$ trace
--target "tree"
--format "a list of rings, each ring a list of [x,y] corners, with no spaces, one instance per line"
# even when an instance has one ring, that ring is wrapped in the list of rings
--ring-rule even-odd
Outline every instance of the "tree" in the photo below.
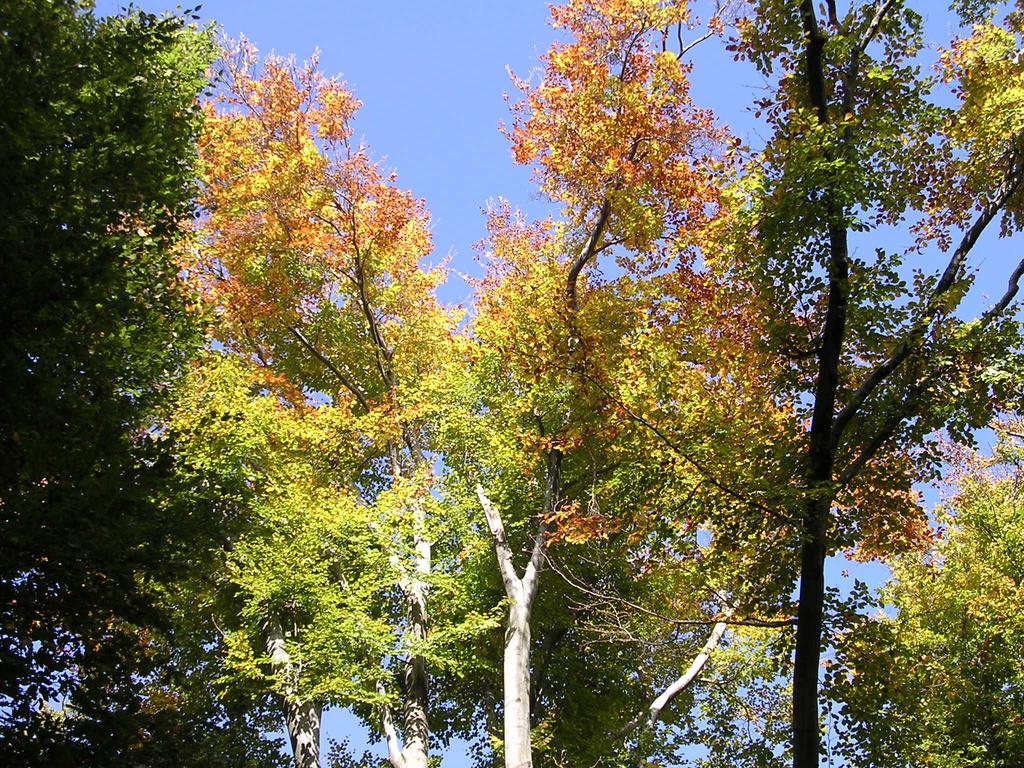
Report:
[[[418,267],[428,248],[423,208],[381,174],[350,136],[356,102],[340,84],[278,59],[257,73],[255,52],[244,46],[228,60],[224,92],[209,110],[198,278],[220,318],[216,336],[248,371],[221,396],[221,384],[202,384],[177,420],[183,459],[220,477],[242,476],[238,504],[255,525],[235,541],[224,562],[234,602],[225,621],[237,675],[248,675],[282,698],[299,765],[317,763],[319,708],[332,703],[365,710],[392,700],[385,677],[376,695],[366,680],[367,669],[388,659],[404,658],[405,748],[385,706],[379,721],[393,766],[422,757],[428,708],[449,728],[468,728],[469,717],[442,714],[454,704],[472,712],[481,688],[449,678],[427,698],[424,677],[481,668],[488,655],[452,657],[446,648],[492,626],[488,579],[480,579],[479,535],[462,515],[479,502],[487,509],[510,605],[503,754],[508,762],[531,760],[531,728],[547,728],[546,749],[600,755],[607,747],[594,739],[603,724],[626,725],[638,708],[623,695],[607,697],[601,717],[580,718],[582,699],[552,667],[560,639],[593,631],[559,606],[559,593],[541,602],[545,624],[537,639],[541,654],[531,669],[531,618],[550,537],[578,543],[625,526],[614,570],[634,556],[653,571],[685,548],[696,556],[697,516],[659,557],[648,555],[651,510],[686,506],[711,472],[672,438],[705,447],[707,425],[733,426],[732,450],[747,440],[731,407],[716,407],[707,396],[704,347],[680,345],[692,331],[712,327],[731,302],[691,266],[693,234],[715,198],[708,173],[686,156],[716,137],[705,114],[691,108],[678,55],[654,52],[661,27],[683,22],[682,7],[661,6],[656,18],[585,2],[558,16],[579,39],[549,56],[557,104],[537,98],[511,132],[518,152],[532,145],[554,196],[567,205],[564,224],[528,226],[503,207],[491,216],[488,265],[469,339],[455,338],[453,318],[431,297],[440,275]],[[648,695],[635,676],[636,662],[614,661],[616,650],[586,655],[590,676],[600,667],[608,687]],[[721,511],[725,531],[750,517],[733,514],[738,492],[712,476],[701,505]],[[761,400],[747,411],[769,418],[750,427],[776,436],[786,429],[762,388],[739,379],[733,392]],[[337,575],[371,559],[365,571],[379,573],[381,551],[392,570],[390,587],[370,587],[355,601],[351,578]],[[616,283],[591,274],[596,256],[629,245],[628,277]],[[605,124],[580,145],[563,128],[593,105],[606,98]],[[582,166],[613,148],[619,161],[575,181],[562,157],[566,140]],[[722,361],[755,355],[744,333],[723,333]],[[674,328],[667,304],[696,298],[708,307]],[[705,581],[701,599],[683,609],[692,615],[724,609]],[[530,578],[515,573],[514,541],[531,541]],[[751,480],[750,465],[726,454],[716,458],[716,469]],[[683,379],[694,388],[679,411],[666,391]],[[452,480],[434,485],[426,451],[441,459]],[[751,577],[731,612],[753,603]],[[329,449],[330,465],[314,460],[333,439],[348,450]],[[464,492],[479,482],[488,488],[470,503]],[[294,560],[310,563],[300,580],[292,573]],[[426,594],[435,617],[427,634]],[[365,623],[349,636],[342,623]],[[665,466],[687,468],[677,479]]]
[[[264,766],[273,762],[244,717],[233,722],[202,687],[181,685],[182,656],[173,647],[170,617],[161,608],[153,585],[168,581],[208,539],[206,529],[198,528],[161,493],[168,476],[167,460],[150,431],[157,409],[202,337],[193,297],[178,277],[178,255],[193,209],[196,137],[201,123],[197,102],[214,49],[208,35],[181,16],[160,17],[135,11],[98,21],[85,3],[7,1],[0,7],[0,166],[7,188],[0,204],[0,243],[5,257],[0,292],[8,329],[0,347],[0,384],[6,394],[0,408],[0,617],[0,704],[5,755],[28,764],[157,764],[177,748],[182,764],[194,764],[211,745],[234,739],[238,746],[226,754]]]
[[[223,86],[209,106],[201,149],[204,162],[201,237],[195,276],[219,319],[214,338],[242,361],[266,393],[258,399],[237,385],[235,410],[244,421],[252,406],[278,413],[269,423],[251,425],[256,439],[278,419],[294,420],[315,442],[302,442],[303,451],[338,440],[326,465],[266,446],[271,465],[283,460],[315,469],[289,470],[281,481],[257,467],[261,478],[244,500],[257,522],[249,543],[263,554],[235,552],[228,557],[242,604],[231,625],[247,620],[247,653],[272,671],[300,768],[319,764],[319,717],[324,704],[360,705],[372,726],[383,733],[394,768],[425,768],[430,734],[428,663],[442,674],[461,663],[451,649],[460,637],[490,626],[486,617],[469,610],[441,611],[428,632],[428,597],[447,595],[466,522],[446,515],[434,495],[435,430],[457,393],[460,374],[455,314],[440,305],[434,295],[445,270],[419,266],[431,248],[426,208],[370,159],[367,149],[353,141],[351,121],[359,104],[341,83],[318,74],[314,60],[303,66],[271,57],[260,71],[255,50],[245,43],[225,57]],[[353,598],[347,575],[357,562],[382,562],[387,568],[386,584],[366,588],[373,598]],[[252,457],[229,450],[223,457],[231,473],[252,465]],[[338,629],[345,622],[363,622],[361,646]],[[310,563],[309,580],[298,583],[289,556]],[[403,721],[397,728],[389,710],[396,700],[402,703]],[[364,673],[368,663],[377,671],[376,685],[368,685]],[[319,624],[331,604],[335,620]],[[446,544],[437,557],[434,541]],[[366,553],[349,548],[365,543]]]
[[[293,671],[315,633],[310,613],[294,612],[287,592],[243,587],[246,619],[259,618],[247,644],[289,710],[305,712],[292,733],[312,745],[323,702],[379,707],[392,766],[424,764],[430,712],[463,703],[471,683],[427,693],[427,670],[481,669],[480,657],[451,664],[438,649],[451,637],[491,626],[471,612],[488,610],[479,531],[465,516],[475,495],[492,541],[508,609],[504,654],[504,759],[513,766],[533,763],[533,730],[548,746],[560,739],[557,717],[538,724],[536,711],[555,702],[571,711],[571,698],[541,695],[559,641],[586,612],[544,614],[550,624],[535,632],[546,566],[560,559],[567,575],[610,541],[606,572],[595,566],[576,586],[626,587],[616,557],[626,557],[642,574],[674,572],[687,598],[668,619],[697,622],[710,635],[685,645],[694,663],[643,681],[665,687],[647,708],[652,723],[677,691],[689,690],[733,621],[792,624],[789,588],[799,578],[792,718],[794,766],[816,766],[819,750],[818,673],[825,627],[824,559],[842,549],[864,557],[910,550],[927,540],[927,524],[912,485],[939,472],[934,430],[946,428],[961,436],[980,425],[1003,394],[1019,334],[1011,314],[1023,261],[993,306],[970,323],[956,314],[972,280],[971,258],[980,235],[999,218],[1005,235],[1018,227],[1021,193],[1020,14],[980,26],[940,55],[940,81],[922,75],[921,18],[899,0],[837,6],[760,0],[737,23],[733,51],[778,85],[754,107],[767,117],[770,138],[756,153],[730,138],[688,95],[687,4],[649,0],[575,0],[553,12],[568,40],[551,48],[539,84],[524,83],[509,134],[517,161],[534,165],[541,190],[560,207],[559,219],[530,224],[500,205],[490,216],[486,266],[468,336],[433,297],[441,272],[419,268],[429,251],[425,209],[352,143],[353,97],[340,84],[278,60],[256,75],[254,54],[244,49],[233,63],[207,136],[201,282],[222,323],[216,338],[254,370],[265,393],[242,393],[243,401],[301,413],[328,411],[355,451],[315,481],[338,494],[336,511],[369,536],[395,570],[370,612],[393,628],[381,669],[401,658],[400,697],[382,679],[379,698],[329,687]],[[246,509],[299,530],[312,502],[307,497],[282,516],[289,497],[267,482],[269,497],[245,496]],[[439,587],[465,578],[479,591],[472,599],[453,585],[457,609],[429,627],[427,606],[446,613]],[[905,224],[912,242],[876,248],[877,234]],[[958,3],[965,17],[982,21],[991,3]],[[931,274],[927,260],[935,250],[950,252],[944,270]],[[404,725],[396,728],[386,704],[403,701]],[[579,757],[584,728],[562,741]],[[943,87],[960,101],[957,109],[940,105]],[[772,762],[778,755],[762,750],[743,759]],[[723,16],[714,16],[708,34],[723,31]]]
[[[727,136],[689,99],[685,45],[669,46],[689,20],[686,3],[573,2],[552,11],[555,24],[566,29],[568,42],[555,44],[544,58],[544,77],[537,83],[516,82],[524,94],[508,132],[517,161],[534,165],[541,190],[561,206],[562,219],[528,225],[503,205],[491,212],[486,250],[488,274],[479,285],[472,331],[479,348],[474,360],[484,419],[494,432],[474,443],[481,483],[476,489],[494,544],[509,606],[504,655],[504,753],[506,766],[532,766],[531,711],[544,662],[531,664],[531,622],[552,540],[580,542],[626,530],[635,547],[607,548],[633,560],[634,568],[655,570],[673,560],[679,576],[686,557],[700,557],[696,531],[714,529],[723,536],[760,533],[766,497],[774,504],[788,493],[750,471],[754,462],[740,459],[752,435],[792,440],[787,409],[774,402],[744,326],[721,327],[721,321],[742,322],[745,283],[726,283],[697,263],[700,235],[712,229],[721,209],[711,170]],[[705,594],[694,608],[727,619],[765,597],[765,562],[726,589],[731,598]],[[743,569],[722,547],[717,575],[689,576],[704,590]],[[650,552],[661,532],[650,518],[659,514],[676,523],[662,563]],[[578,740],[568,752],[580,761],[605,733]],[[597,270],[598,260],[614,254],[618,275],[605,279]],[[620,731],[640,707],[614,713]],[[720,375],[727,365],[750,365],[727,380]],[[528,551],[524,572],[516,562],[517,550]],[[577,721],[561,727],[586,732],[587,726]],[[682,646],[697,655],[703,640]],[[651,721],[675,694],[668,692]],[[760,471],[778,466],[770,457]]]
[[[1009,14],[1003,26],[983,22],[941,55],[940,74],[960,102],[956,109],[937,105],[937,81],[921,73],[922,19],[908,4],[897,0],[853,4],[844,15],[830,2],[823,19],[811,0],[797,3],[757,2],[739,26],[735,51],[777,84],[758,106],[773,131],[763,151],[754,155],[745,172],[742,246],[736,262],[774,318],[767,341],[777,355],[779,398],[789,398],[808,425],[801,455],[792,456],[793,475],[806,492],[799,519],[800,587],[793,693],[794,767],[817,766],[819,750],[818,676],[823,630],[825,557],[844,547],[895,549],[924,537],[924,519],[910,486],[915,479],[933,477],[936,458],[926,436],[945,425],[960,433],[985,424],[990,398],[998,396],[1001,362],[1020,338],[1010,310],[1024,263],[1013,269],[1006,292],[976,320],[967,323],[954,315],[972,280],[971,256],[982,232],[999,218],[1004,236],[1019,227],[1022,177],[1019,38],[1020,13]],[[889,252],[873,237],[887,225],[908,224],[918,236],[906,251]],[[906,282],[915,257],[931,244],[950,251],[944,270],[934,275],[922,258],[911,285]],[[977,21],[987,17],[992,3],[957,4]]]
[[[903,557],[894,564],[893,578],[873,601],[895,613],[858,617],[840,641],[830,694],[842,716],[839,749],[851,765],[914,765],[959,766],[982,765],[998,767],[1020,764],[1024,750],[1024,724],[1021,720],[1024,681],[1020,661],[1024,647],[1024,623],[1020,612],[1022,581],[1021,547],[1024,542],[1024,520],[1021,513],[1021,451],[1012,424],[1005,425],[994,457],[986,459],[967,448],[957,450],[956,493],[939,515],[936,541],[925,553]]]
[[[178,456],[175,478],[193,513],[230,532],[225,547],[211,550],[167,597],[214,636],[207,641],[207,663],[217,669],[221,694],[257,710],[282,713],[298,765],[318,764],[320,710],[326,704],[376,701],[373,689],[391,632],[385,617],[367,607],[391,576],[381,537],[374,533],[372,510],[360,505],[358,497],[335,482],[365,458],[347,433],[352,423],[333,409],[304,409],[287,406],[274,394],[260,390],[260,373],[248,362],[222,353],[211,353],[194,365],[168,418],[164,437]]]

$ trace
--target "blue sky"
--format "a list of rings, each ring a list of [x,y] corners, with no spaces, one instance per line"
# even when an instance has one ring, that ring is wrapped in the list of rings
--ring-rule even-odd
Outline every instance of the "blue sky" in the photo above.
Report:
[[[505,197],[518,207],[537,214],[545,209],[531,186],[528,169],[516,167],[497,124],[509,116],[503,95],[513,90],[506,69],[527,77],[555,35],[548,25],[548,8],[544,0],[448,0],[380,3],[298,0],[285,3],[262,0],[208,0],[199,12],[202,18],[217,21],[226,37],[248,37],[263,53],[292,54],[302,61],[319,49],[321,70],[342,77],[363,104],[355,126],[376,157],[398,172],[399,184],[425,199],[432,215],[437,260],[451,254],[454,271],[474,272],[473,245],[485,234],[482,210],[490,199]],[[747,143],[758,146],[762,133],[745,106],[767,85],[747,66],[734,63],[716,42],[698,48],[692,82],[695,101],[716,111]],[[983,244],[982,275],[968,305],[971,314],[986,304],[983,294],[1000,295],[1011,258],[1017,259],[1010,244],[988,236]],[[954,28],[944,3],[930,0],[916,4],[934,8],[926,29],[930,41],[946,41]],[[359,752],[363,738],[349,717],[336,714],[327,718],[324,739],[349,736]],[[448,302],[468,302],[469,287],[454,274],[444,296]],[[854,575],[878,584],[886,571],[879,567],[853,569]],[[458,745],[444,761],[445,768],[461,768],[469,763]],[[99,15],[116,12],[124,3],[104,0],[96,4]],[[137,4],[149,11],[173,10],[173,4],[144,0]],[[831,568],[830,579],[840,581],[841,563]],[[931,268],[942,269],[936,256]]]
[[[203,19],[216,21],[227,38],[246,37],[264,54],[292,55],[303,61],[318,50],[323,73],[340,76],[363,104],[356,120],[357,133],[370,146],[372,154],[398,173],[399,184],[425,200],[431,213],[437,259],[452,254],[455,271],[473,271],[473,246],[484,234],[482,210],[489,200],[502,197],[528,212],[539,214],[546,209],[531,185],[529,170],[514,165],[507,142],[497,128],[509,116],[504,95],[515,96],[507,71],[528,77],[557,33],[549,27],[548,3],[543,0],[439,0],[435,2],[394,1],[380,5],[350,0],[292,0],[289,4],[267,0],[207,0],[198,13]],[[695,49],[692,89],[695,102],[710,109],[749,145],[759,147],[765,134],[746,106],[769,85],[746,64],[734,62],[716,40]],[[928,42],[944,42],[956,30],[945,3],[931,0],[916,5],[935,9],[926,13]],[[978,293],[1002,291],[1005,270],[989,263],[996,275],[983,275]],[[445,299],[456,302],[468,296],[468,287],[454,274]],[[96,5],[98,14],[114,13],[125,4],[117,0],[99,0]],[[174,10],[174,4],[158,0],[136,2],[147,11]],[[1005,256],[1008,249],[989,247]],[[709,3],[696,0],[697,8]]]

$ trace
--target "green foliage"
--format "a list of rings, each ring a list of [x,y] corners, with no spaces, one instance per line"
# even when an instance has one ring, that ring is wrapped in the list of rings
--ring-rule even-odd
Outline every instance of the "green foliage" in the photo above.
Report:
[[[178,476],[198,516],[221,514],[223,527],[230,532],[230,546],[214,554],[206,569],[191,575],[196,584],[193,600],[205,590],[206,609],[224,633],[224,683],[230,690],[233,680],[258,697],[281,687],[265,659],[265,623],[271,616],[280,621],[302,671],[297,683],[302,696],[333,702],[377,702],[373,689],[380,660],[391,651],[391,632],[377,599],[393,582],[386,541],[378,532],[379,510],[360,504],[355,488],[338,485],[335,477],[360,459],[348,422],[338,423],[335,409],[295,409],[257,388],[249,365],[234,357],[212,353],[189,375],[164,436],[178,454]]]
[[[0,346],[0,450],[4,458],[0,472],[0,703],[5,713],[1,736],[7,760],[26,765],[210,765],[270,766],[278,763],[273,744],[260,741],[258,713],[229,712],[213,697],[206,666],[185,650],[204,640],[180,635],[158,603],[157,587],[209,543],[210,530],[189,520],[163,491],[168,481],[168,459],[150,431],[157,408],[201,339],[193,298],[178,279],[177,253],[193,210],[195,142],[201,119],[196,104],[214,50],[209,35],[178,16],[159,17],[135,11],[98,21],[85,3],[4,1],[0,6],[0,172],[7,186],[0,204],[0,246],[4,254],[0,299],[8,329]]]
[[[937,520],[940,526],[934,546],[924,556],[903,558],[894,565],[892,581],[880,592],[877,603],[887,611],[855,621],[840,643],[836,669],[830,670],[830,692],[840,713],[839,752],[853,765],[929,766],[1010,768],[1024,760],[1024,667],[1024,617],[1021,612],[1024,583],[1021,555],[1024,550],[1021,450],[1007,438],[998,452],[998,464],[989,465],[978,457],[967,457],[955,496]]]

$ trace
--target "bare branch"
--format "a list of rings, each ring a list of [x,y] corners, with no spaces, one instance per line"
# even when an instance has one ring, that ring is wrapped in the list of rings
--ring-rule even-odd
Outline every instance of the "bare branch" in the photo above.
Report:
[[[382,704],[381,723],[387,744],[388,760],[393,768],[405,768],[406,762],[401,750],[397,733],[392,720],[390,709],[386,703]],[[377,693],[383,697],[386,693],[385,687],[382,681],[377,681],[376,686]]]
[[[705,666],[711,655],[720,642],[726,630],[727,626],[723,620],[715,624],[706,642],[689,667],[683,674],[663,691],[651,704],[648,709],[648,727],[653,727],[659,719],[662,712],[677,696],[688,688]]]
[[[546,538],[548,530],[548,523],[542,520],[538,525],[531,550],[531,556],[521,582],[523,593],[524,602],[528,609],[531,605],[536,594],[540,574],[544,561],[546,546]]]
[[[306,336],[295,326],[289,325],[287,329],[302,345],[322,363],[357,400],[362,407],[369,413],[370,407],[365,396],[357,386],[349,379],[341,371],[327,356],[308,340]]]
[[[531,606],[536,593],[540,572],[544,564],[546,548],[546,537],[548,529],[548,520],[557,509],[561,492],[561,472],[562,452],[556,448],[549,451],[546,473],[546,483],[543,515],[538,525],[531,551],[530,560],[525,571],[522,583],[524,598],[527,608]]]
[[[682,46],[682,42],[680,39],[681,47],[676,56],[677,60],[681,60],[685,55],[698,45],[716,35],[716,33],[712,30],[709,31],[692,41]]]
[[[522,599],[523,585],[515,570],[512,553],[506,535],[501,517],[500,512],[487,496],[479,483],[476,488],[477,496],[481,504],[495,547],[500,573],[504,584],[507,597],[518,602]]]
[[[370,333],[375,345],[374,352],[379,372],[384,383],[389,389],[394,389],[395,383],[389,367],[393,353],[385,342],[368,298],[362,252],[358,245],[353,240],[353,245],[355,260],[355,274],[361,308],[367,322]],[[352,227],[354,233],[356,226],[353,213]]]
[[[842,31],[842,27],[839,20],[835,0],[827,0],[827,7],[829,23],[838,30]]]
[[[783,619],[733,618],[734,610],[729,607],[716,617],[707,619],[682,619],[666,615],[618,596],[596,591],[586,585],[566,569],[556,565],[547,555],[546,561],[551,570],[571,587],[601,602],[618,604],[631,611],[641,613],[678,627],[704,627],[722,623],[729,625],[761,627],[762,628],[779,628],[796,625],[796,620],[792,618]]]
[[[641,415],[636,413],[618,398],[613,396],[600,382],[585,374],[583,375],[604,394],[619,406],[628,417],[654,434],[663,444],[696,469],[706,481],[727,495],[762,512],[775,519],[786,522],[786,518],[782,514],[750,498],[731,488],[715,478],[707,467],[684,451],[657,426]]]
[[[879,450],[895,433],[900,424],[906,417],[906,408],[902,407],[889,417],[876,434],[866,443],[857,456],[839,477],[838,484],[840,488],[847,486],[866,465],[872,460]],[[916,397],[917,389],[915,386],[913,395],[909,395],[904,402],[912,402]]]
[[[874,16],[865,31],[857,45],[857,53],[863,53],[873,40],[880,29],[881,25],[885,18],[895,5],[895,0],[878,0]]]

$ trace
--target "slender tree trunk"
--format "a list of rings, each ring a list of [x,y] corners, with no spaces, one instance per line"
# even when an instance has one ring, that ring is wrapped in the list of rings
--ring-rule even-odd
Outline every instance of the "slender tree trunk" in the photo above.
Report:
[[[533,602],[537,592],[540,572],[545,552],[546,526],[541,522],[534,540],[531,556],[523,577],[519,578],[514,565],[512,551],[505,534],[500,512],[487,497],[481,486],[477,486],[477,491],[494,543],[499,567],[506,593],[511,602],[506,628],[503,667],[505,768],[532,768],[530,676],[531,616]],[[549,487],[556,488],[560,457],[551,462],[553,481],[549,476]]]
[[[519,603],[514,603],[510,606],[505,638],[503,673],[504,693],[504,739],[506,768],[532,768],[532,749],[530,733],[530,654],[531,636],[529,608]]]
[[[428,693],[428,684],[425,658],[420,655],[411,655],[405,666],[404,748],[403,752],[405,768],[428,768],[428,742],[429,726],[427,709]],[[427,639],[427,613],[428,587],[426,581],[431,569],[431,544],[425,537],[425,514],[421,505],[417,505],[414,511],[417,536],[415,547],[416,553],[416,576],[409,585],[407,595],[411,639],[418,644]]]
[[[818,675],[820,664],[824,601],[825,525],[830,508],[829,501],[810,500],[801,549],[801,566],[793,681],[792,718],[793,740],[793,768],[817,768],[820,748],[820,732],[818,698]]]
[[[846,324],[849,258],[845,213],[832,188],[824,188],[822,210],[829,240],[828,263],[828,303],[818,351],[818,365],[809,438],[808,463],[805,487],[809,494],[801,534],[800,585],[792,702],[793,768],[818,768],[820,741],[818,701],[818,677],[823,626],[824,588],[824,565],[827,548],[827,529],[834,497],[833,480],[835,450],[839,436],[833,430],[839,381],[839,367],[843,349]],[[813,0],[800,0],[800,14],[806,37],[805,62],[809,101],[823,126],[830,122],[825,72],[826,37],[818,25]],[[825,159],[832,159],[830,148],[823,148]],[[845,100],[852,98],[847,82]],[[849,142],[849,128],[844,134],[844,141]],[[852,111],[852,102],[844,105]]]
[[[278,618],[274,615],[265,621],[266,647],[274,672],[283,682],[283,708],[287,730],[297,768],[320,768],[320,732],[322,705],[318,702],[309,700],[303,701],[298,695],[298,670],[286,648],[283,629]]]

